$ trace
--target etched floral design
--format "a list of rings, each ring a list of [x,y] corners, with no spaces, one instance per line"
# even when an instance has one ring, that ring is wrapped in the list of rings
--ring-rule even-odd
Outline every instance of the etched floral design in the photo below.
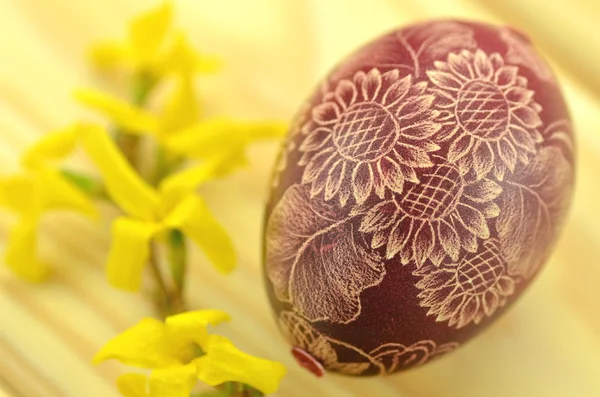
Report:
[[[537,53],[526,37],[521,33],[517,33],[511,28],[501,28],[500,38],[504,41],[507,46],[506,59],[507,62],[525,67],[530,69],[535,73],[538,78],[547,82],[554,82],[553,74],[550,69]]]
[[[486,317],[491,317],[499,307],[503,306],[515,290],[515,281],[507,274],[506,263],[496,239],[488,239],[483,244],[483,249],[476,253],[468,253],[456,264],[452,264],[438,268],[426,265],[414,273],[423,277],[415,284],[421,291],[418,296],[421,300],[419,305],[429,308],[427,315],[436,315],[436,322],[448,321],[450,327],[461,328],[471,323],[478,324]]]
[[[375,249],[385,246],[386,258],[390,259],[399,253],[402,265],[414,260],[419,267],[428,259],[437,267],[447,255],[454,261],[458,260],[461,247],[470,252],[476,252],[478,247],[477,238],[486,239],[490,237],[490,231],[486,219],[498,216],[501,210],[493,201],[502,191],[501,187],[495,182],[486,178],[479,180],[467,180],[460,173],[456,165],[442,163],[422,175],[421,183],[411,185],[404,194],[382,202],[372,207],[363,217],[359,231],[372,234],[371,247]]]
[[[421,366],[435,357],[452,351],[459,347],[459,344],[455,342],[446,343],[438,346],[433,340],[423,340],[408,346],[397,343],[390,343],[384,344],[368,353],[374,360],[382,365],[383,369],[383,373],[388,374],[398,371]]]
[[[527,88],[527,78],[518,75],[518,66],[506,65],[502,57],[497,53],[489,55],[480,50],[473,52],[464,50],[459,53],[450,53],[446,62],[434,62],[435,68],[427,72],[430,81],[437,87],[433,89],[436,95],[436,107],[442,111],[442,119],[446,120],[438,136],[440,140],[453,138],[448,150],[448,161],[459,164],[462,170],[473,169],[478,178],[485,177],[492,169],[497,180],[503,180],[507,169],[513,172],[517,162],[528,163],[531,155],[535,154],[535,145],[543,140],[538,128],[543,125],[539,115],[543,108],[533,100],[534,92]]]
[[[341,80],[332,92],[325,95],[322,103],[312,110],[312,120],[305,125],[303,132],[306,136],[299,148],[303,154],[298,164],[305,167],[301,183],[311,185],[311,198],[323,192],[326,201],[336,197],[343,207],[352,195],[358,204],[363,203],[373,191],[382,199],[386,188],[399,193],[403,191],[404,180],[419,182],[414,169],[433,166],[429,153],[440,149],[430,138],[442,127],[435,120],[440,112],[430,109],[435,96],[426,93],[427,82],[414,83],[411,75],[401,78],[398,69],[381,74],[378,69],[372,69],[367,73],[358,71],[352,80]]]
[[[386,271],[380,257],[371,250],[361,234],[356,230],[350,218],[340,217],[340,208],[333,203],[326,203],[321,198],[309,198],[309,187],[305,185],[292,185],[285,193],[272,212],[267,225],[266,236],[266,272],[273,285],[275,295],[282,301],[292,303],[298,312],[311,321],[324,320],[341,323],[352,322],[361,312],[360,294],[364,289],[375,286],[381,282]]]
[[[361,350],[347,343],[327,337],[314,328],[311,324],[304,319],[293,312],[289,311],[282,311],[279,315],[279,325],[286,339],[295,347],[299,347],[308,353],[321,363],[325,369],[351,375],[359,375],[363,373],[373,366],[383,371],[382,366]],[[343,362],[339,361],[338,350],[346,357],[351,359]]]
[[[509,274],[526,278],[533,276],[545,260],[554,244],[566,215],[571,196],[573,181],[573,168],[559,147],[543,147],[534,161],[519,171],[516,176],[506,183],[505,191],[499,201],[505,210],[497,219],[496,227],[503,254],[507,261]]]

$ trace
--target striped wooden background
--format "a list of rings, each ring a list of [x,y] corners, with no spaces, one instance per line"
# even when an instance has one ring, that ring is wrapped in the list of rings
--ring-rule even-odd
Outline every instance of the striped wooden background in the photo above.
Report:
[[[393,27],[416,20],[440,16],[451,16],[514,24],[529,33],[547,55],[558,72],[574,117],[579,143],[577,192],[568,227],[548,266],[515,308],[484,334],[454,354],[420,370],[382,379],[352,379],[329,376],[319,381],[294,365],[276,329],[266,302],[260,270],[260,226],[269,170],[275,154],[274,143],[252,149],[253,166],[229,180],[207,186],[204,191],[219,218],[231,231],[240,254],[240,268],[230,277],[219,276],[198,253],[191,269],[189,298],[194,306],[219,308],[230,312],[235,320],[221,329],[246,351],[284,362],[290,370],[277,396],[289,397],[350,396],[463,397],[600,396],[600,130],[600,1],[591,0],[183,0],[178,2],[178,20],[200,47],[224,57],[227,67],[221,75],[204,80],[201,84],[208,112],[251,118],[288,118],[319,77],[354,47]],[[112,362],[93,367],[89,359],[105,341],[151,312],[143,296],[114,292],[105,283],[101,267],[108,243],[108,223],[92,224],[70,215],[50,215],[43,221],[43,256],[57,269],[53,281],[41,286],[30,286],[15,279],[4,269],[0,270],[0,396],[53,397],[116,397],[114,379],[124,368]],[[70,99],[70,91],[77,86],[103,84],[87,70],[83,57],[88,44],[97,39],[120,34],[127,19],[152,3],[146,0],[0,0],[0,165],[5,172],[15,171],[19,152],[43,133],[83,115]],[[10,216],[1,215],[0,240],[5,238]]]

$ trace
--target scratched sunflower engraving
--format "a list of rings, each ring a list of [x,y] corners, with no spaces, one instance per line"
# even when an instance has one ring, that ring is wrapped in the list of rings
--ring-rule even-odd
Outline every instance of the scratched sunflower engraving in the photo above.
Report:
[[[490,235],[487,219],[499,216],[500,210],[493,200],[502,192],[501,187],[495,182],[486,178],[479,180],[469,180],[460,173],[456,165],[443,162],[422,175],[420,183],[411,185],[403,195],[399,195],[373,206],[364,216],[359,230],[365,233],[373,233],[371,248],[385,247],[386,258],[391,259],[399,253],[402,264],[407,264],[413,260],[420,267],[427,259],[437,266],[448,256],[457,261],[461,248],[470,252],[476,252],[478,248],[477,239],[488,239]]]
[[[352,80],[341,80],[332,92],[324,96],[323,102],[312,110],[312,120],[304,126],[303,132],[306,136],[299,148],[303,154],[298,164],[305,167],[302,177],[302,184],[311,184],[311,198],[323,192],[326,201],[336,198],[343,207],[352,196],[357,204],[363,203],[372,192],[383,199],[386,188],[398,193],[402,192],[405,181],[419,182],[415,169],[433,166],[429,153],[440,149],[431,139],[442,126],[434,120],[440,112],[430,109],[435,96],[426,92],[427,82],[414,83],[411,75],[401,78],[398,69],[381,74],[378,69],[372,69],[367,73],[360,71],[355,74]]]
[[[437,268],[430,266],[425,266],[414,273],[422,277],[415,286],[422,291],[418,295],[422,307],[429,308],[427,315],[435,315],[437,322],[448,322],[449,327],[462,328],[471,323],[478,324],[486,317],[491,317],[498,308],[506,304],[507,298],[515,292],[515,280],[507,273],[507,265],[500,248],[499,242],[495,239],[488,239],[483,244],[483,249],[475,253],[466,253],[458,262]]]
[[[543,108],[533,100],[534,92],[527,88],[528,80],[520,75],[518,67],[513,65],[506,65],[499,53],[488,55],[480,50],[473,52],[464,50],[459,53],[450,53],[446,62],[439,61],[434,63],[435,69],[426,72],[436,93],[436,107],[443,113],[442,118],[446,120],[438,136],[441,140],[452,139],[448,151],[448,162],[456,163],[464,170],[473,169],[478,178],[482,178],[492,171],[497,180],[503,180],[507,170],[513,172],[518,162],[527,164],[536,152],[536,144],[543,140],[539,130],[542,124],[539,114]]]

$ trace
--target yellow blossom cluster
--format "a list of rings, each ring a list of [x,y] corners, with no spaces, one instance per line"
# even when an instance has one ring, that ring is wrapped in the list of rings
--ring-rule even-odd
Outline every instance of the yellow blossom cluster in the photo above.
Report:
[[[124,73],[133,84],[131,102],[90,88],[79,90],[74,95],[78,102],[108,119],[110,126],[81,121],[46,135],[21,155],[21,173],[0,177],[0,205],[15,213],[18,219],[10,230],[5,252],[5,262],[15,275],[32,282],[43,281],[49,273],[49,267],[39,259],[37,239],[40,220],[46,212],[60,210],[74,211],[93,219],[98,218],[97,200],[107,200],[121,211],[112,224],[112,240],[106,260],[107,281],[114,287],[130,291],[140,290],[145,266],[151,262],[154,244],[169,244],[168,236],[175,232],[196,244],[219,271],[226,273],[235,267],[236,255],[230,238],[196,190],[202,183],[226,176],[245,164],[245,148],[254,141],[282,137],[287,125],[277,122],[246,122],[224,117],[205,117],[195,91],[195,75],[217,71],[219,61],[196,53],[183,33],[172,28],[173,5],[167,2],[157,8],[135,18],[130,25],[124,41],[100,43],[92,50],[92,60],[101,71]],[[276,390],[285,371],[281,364],[253,357],[237,350],[227,338],[208,333],[207,327],[229,319],[226,314],[215,310],[199,310],[167,317],[165,322],[147,318],[107,343],[95,357],[96,362],[114,358],[126,364],[152,370],[148,378],[145,374],[125,374],[116,381],[122,394],[131,397],[188,397],[197,380],[212,386],[234,383],[261,393],[270,393]],[[61,162],[77,150],[82,150],[98,171],[100,180],[62,167]],[[144,139],[154,148],[154,171],[149,175],[143,174],[135,154]],[[146,104],[158,85],[166,82],[169,88],[157,110],[149,110]]]
[[[207,325],[215,325],[230,318],[224,313],[214,310],[201,310],[167,317],[164,323],[148,317],[110,341],[98,352],[94,360],[98,362],[110,359],[116,359],[128,365],[152,370],[149,377],[138,373],[123,374],[117,381],[120,391],[127,397],[189,397],[192,389],[197,380],[212,386],[217,386],[229,381],[237,381],[250,386],[266,394],[274,392],[285,373],[285,369],[281,364],[251,356],[238,350],[226,337],[207,333]]]

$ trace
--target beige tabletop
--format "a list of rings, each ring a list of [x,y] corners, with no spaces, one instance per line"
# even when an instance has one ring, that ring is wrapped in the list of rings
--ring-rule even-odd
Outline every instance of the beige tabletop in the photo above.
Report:
[[[198,252],[190,269],[189,299],[193,306],[217,308],[230,312],[234,320],[221,328],[239,347],[253,354],[283,362],[290,369],[276,396],[291,397],[349,396],[472,397],[600,397],[600,112],[600,1],[588,0],[177,0],[177,20],[199,47],[224,59],[224,73],[203,80],[200,84],[208,112],[247,118],[288,118],[319,79],[348,52],[381,33],[411,21],[443,16],[513,24],[528,32],[554,66],[572,112],[578,140],[578,178],[574,203],[566,229],[546,268],[520,301],[491,328],[455,353],[421,369],[385,378],[354,379],[328,375],[320,380],[296,366],[272,319],[264,290],[260,260],[261,224],[270,168],[276,153],[276,143],[257,145],[250,150],[251,166],[226,181],[211,184],[202,189],[215,213],[232,234],[240,259],[239,268],[230,276],[219,275]],[[110,362],[94,367],[89,360],[104,342],[152,311],[144,296],[113,291],[105,281],[102,266],[109,240],[109,220],[94,224],[71,215],[53,215],[43,219],[42,254],[56,270],[53,279],[41,286],[27,285],[0,268],[0,396],[55,397],[117,397],[114,379],[126,368]],[[85,63],[86,46],[98,39],[119,36],[128,18],[152,4],[148,0],[0,0],[0,164],[4,173],[16,170],[19,152],[44,133],[83,115],[70,96],[75,87],[103,85]],[[0,219],[0,240],[4,241],[11,218],[4,213]]]

